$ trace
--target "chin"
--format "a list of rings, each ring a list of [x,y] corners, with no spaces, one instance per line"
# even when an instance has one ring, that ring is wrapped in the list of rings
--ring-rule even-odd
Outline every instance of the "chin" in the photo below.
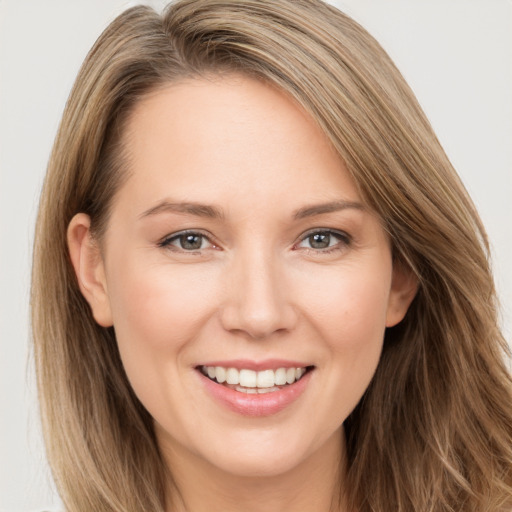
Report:
[[[277,449],[270,454],[261,451],[258,453],[251,451],[240,451],[230,456],[221,456],[209,461],[218,469],[233,476],[241,478],[275,478],[291,472],[300,467],[305,459],[296,453],[287,453],[284,451]]]
[[[267,431],[257,430],[240,433],[240,437],[233,435],[216,446],[212,443],[209,450],[198,454],[221,471],[242,478],[266,478],[275,477],[296,471],[300,471],[300,467],[314,463],[315,457],[324,455],[326,450],[332,450],[340,447],[337,440],[341,438],[339,430],[324,439],[320,436],[309,436],[311,441],[307,441],[307,433],[299,429],[295,432],[284,431],[274,432],[272,428]]]

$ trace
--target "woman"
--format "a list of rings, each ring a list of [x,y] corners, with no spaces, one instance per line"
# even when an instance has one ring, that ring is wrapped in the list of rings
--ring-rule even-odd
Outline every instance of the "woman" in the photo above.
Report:
[[[511,384],[503,359],[506,347],[496,323],[495,292],[487,261],[486,235],[476,212],[409,88],[382,49],[361,27],[335,9],[319,2],[187,0],[170,5],[162,17],[145,7],[129,9],[108,27],[85,60],[66,108],[50,162],[40,208],[35,249],[33,301],[35,351],[47,449],[57,484],[68,510],[329,510],[333,511],[508,510],[512,507]]]

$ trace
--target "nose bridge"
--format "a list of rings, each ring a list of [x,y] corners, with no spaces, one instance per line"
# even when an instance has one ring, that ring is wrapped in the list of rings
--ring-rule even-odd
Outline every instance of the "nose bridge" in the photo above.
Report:
[[[243,331],[253,338],[263,338],[277,331],[287,330],[294,326],[295,316],[292,305],[289,298],[282,267],[279,259],[266,244],[260,244],[256,243],[238,252],[234,257],[230,270],[228,298],[223,314],[224,327],[229,330]]]

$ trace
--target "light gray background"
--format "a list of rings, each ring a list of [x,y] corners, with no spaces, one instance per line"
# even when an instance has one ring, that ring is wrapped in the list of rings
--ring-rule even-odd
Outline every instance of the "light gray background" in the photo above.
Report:
[[[102,30],[122,9],[135,3],[117,0],[0,0],[0,512],[24,512],[58,504],[58,497],[53,493],[40,438],[32,368],[29,358],[28,294],[30,277],[30,257],[37,200],[52,142],[67,95],[85,54]],[[488,229],[493,248],[497,283],[503,305],[503,322],[509,341],[512,321],[512,190],[512,2],[507,0],[339,0],[334,3],[363,24],[383,45],[398,65],[416,93],[448,154],[473,197]],[[157,0],[148,4],[158,7],[164,3]]]

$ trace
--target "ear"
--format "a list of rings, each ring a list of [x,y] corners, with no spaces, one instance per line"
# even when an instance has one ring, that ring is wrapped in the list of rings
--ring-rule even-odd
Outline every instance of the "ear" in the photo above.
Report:
[[[386,318],[386,327],[391,327],[396,325],[403,320],[412,301],[416,295],[418,288],[418,280],[410,268],[395,260],[393,264],[391,288],[388,302],[388,306]]]
[[[96,322],[105,328],[113,325],[110,305],[107,288],[103,258],[98,244],[91,235],[89,216],[83,213],[79,213],[72,218],[67,231],[67,239],[70,256],[81,292],[89,304]]]

